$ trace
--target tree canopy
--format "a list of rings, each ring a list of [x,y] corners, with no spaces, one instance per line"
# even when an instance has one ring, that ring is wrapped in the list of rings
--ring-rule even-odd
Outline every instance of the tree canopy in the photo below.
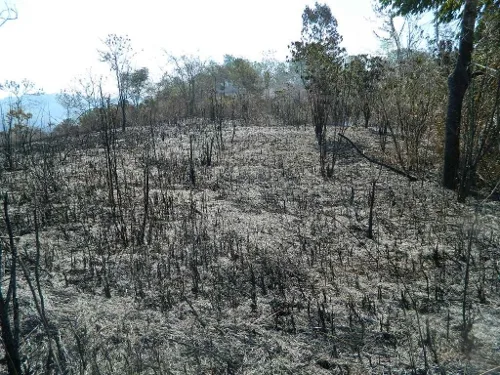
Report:
[[[421,14],[427,12],[435,12],[438,20],[443,22],[447,22],[459,19],[462,13],[464,6],[464,1],[458,0],[379,0],[379,3],[382,8],[392,8],[397,14],[402,16],[414,14]],[[480,0],[477,2],[478,8],[478,17],[480,18],[485,14],[498,11],[500,4],[500,0]]]

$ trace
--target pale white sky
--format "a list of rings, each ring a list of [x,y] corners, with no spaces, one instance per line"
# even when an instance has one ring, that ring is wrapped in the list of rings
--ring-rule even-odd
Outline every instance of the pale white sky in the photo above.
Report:
[[[313,5],[315,1],[297,0],[144,0],[137,1],[121,0],[9,0],[18,10],[19,18],[0,27],[0,43],[2,50],[0,61],[0,81],[29,79],[47,93],[56,93],[69,86],[74,78],[86,74],[91,67],[95,74],[108,74],[108,67],[99,61],[97,51],[108,33],[128,34],[137,53],[133,62],[136,68],[147,66],[157,78],[166,64],[165,50],[175,55],[192,54],[220,61],[225,53],[260,61],[264,51],[275,50],[277,59],[284,59],[288,52],[287,45],[300,37],[302,12],[306,4]],[[339,30],[344,39],[344,46],[349,54],[375,53],[380,45],[373,33],[376,26],[370,0],[323,0],[331,9],[339,24]]]

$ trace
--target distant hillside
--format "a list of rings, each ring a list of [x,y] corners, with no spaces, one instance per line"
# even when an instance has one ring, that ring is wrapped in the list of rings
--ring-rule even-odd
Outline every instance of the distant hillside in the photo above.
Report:
[[[64,108],[58,103],[56,94],[41,94],[43,95],[31,96],[27,96],[23,98],[23,104],[26,110],[33,114],[32,123],[34,125],[44,127],[48,125],[49,123],[56,124],[63,120],[66,116]],[[0,99],[0,107],[4,113],[8,111],[9,106],[12,102],[12,98],[9,97]]]

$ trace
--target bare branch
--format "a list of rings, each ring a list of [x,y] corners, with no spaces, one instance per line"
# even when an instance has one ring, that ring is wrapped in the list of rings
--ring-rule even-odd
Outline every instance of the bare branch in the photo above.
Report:
[[[359,155],[366,159],[370,162],[388,169],[395,173],[403,176],[407,178],[411,181],[413,182],[418,180],[417,178],[405,172],[387,164],[368,156],[361,150],[348,138],[342,134],[338,133],[339,136],[343,138],[350,143],[351,146],[357,151]]]
[[[9,21],[10,21],[18,19],[18,13],[16,9],[5,4],[6,8],[0,11],[0,27],[2,26]]]

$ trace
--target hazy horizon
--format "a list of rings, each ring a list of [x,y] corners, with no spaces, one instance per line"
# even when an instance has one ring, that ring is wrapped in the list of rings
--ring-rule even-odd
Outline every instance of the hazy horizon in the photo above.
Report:
[[[17,8],[19,18],[4,25],[0,30],[0,37],[5,51],[9,51],[8,58],[0,61],[0,81],[29,79],[46,93],[56,93],[63,89],[68,88],[76,77],[88,75],[89,70],[98,75],[109,75],[109,67],[99,61],[97,50],[103,46],[102,42],[109,33],[128,35],[136,53],[132,61],[135,68],[148,67],[153,79],[158,79],[167,65],[166,52],[178,56],[185,54],[221,61],[224,54],[234,55],[258,62],[266,52],[273,51],[277,60],[284,60],[288,52],[288,43],[299,39],[302,24],[301,15],[306,5],[313,5],[315,1],[293,0],[238,2],[223,0],[208,2],[196,0],[183,2],[169,1],[158,3],[152,0],[143,0],[140,7],[129,1],[110,0],[105,2],[94,0],[69,2],[61,0],[49,0],[42,2],[31,0],[10,0],[9,3]],[[355,0],[347,2],[329,0],[324,2],[329,5],[338,22],[338,27],[348,54],[377,53],[379,43],[373,32],[377,27],[370,0]]]

